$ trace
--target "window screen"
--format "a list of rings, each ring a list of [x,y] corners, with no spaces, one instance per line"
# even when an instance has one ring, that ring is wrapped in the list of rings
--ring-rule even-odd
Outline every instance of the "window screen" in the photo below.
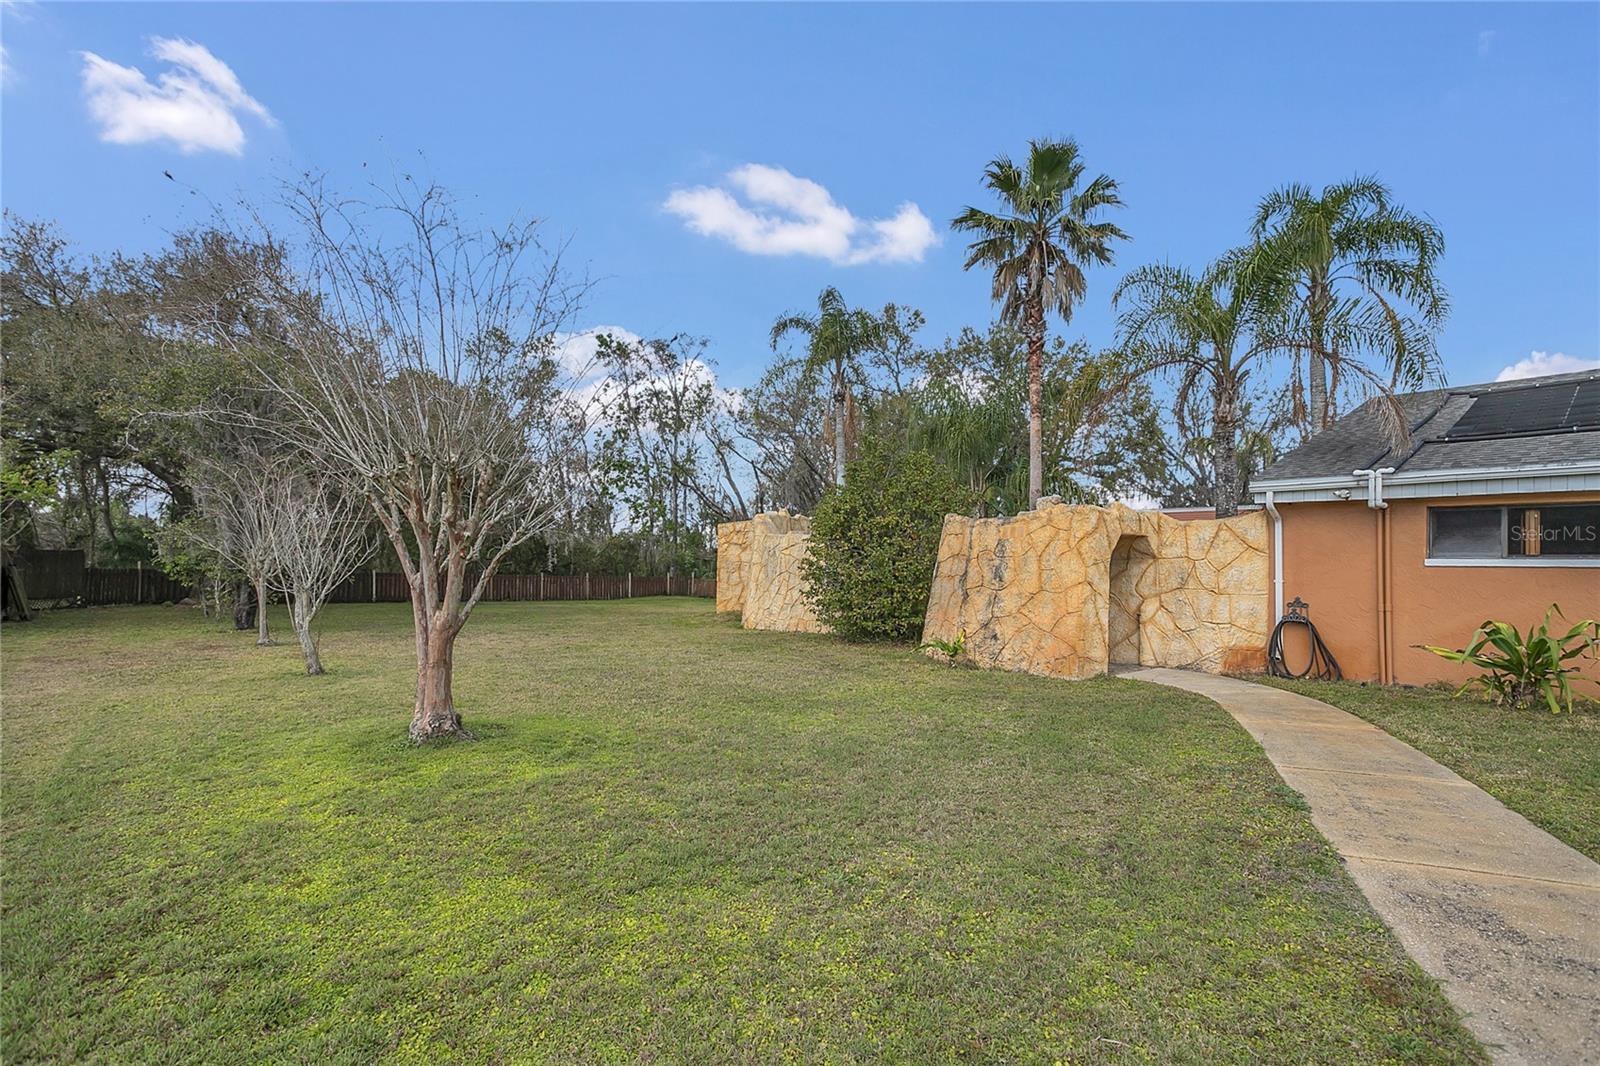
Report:
[[[1441,508],[1430,510],[1431,526],[1430,556],[1437,558],[1498,558],[1502,556],[1502,508]]]

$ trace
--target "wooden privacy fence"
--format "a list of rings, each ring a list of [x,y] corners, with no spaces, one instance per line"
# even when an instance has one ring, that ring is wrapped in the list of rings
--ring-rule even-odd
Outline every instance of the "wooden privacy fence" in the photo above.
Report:
[[[83,570],[82,599],[86,605],[154,604],[179,600],[193,593],[190,587],[171,578],[161,571],[153,568],[107,568],[87,567]]]
[[[85,553],[81,550],[45,550],[28,548],[14,554],[11,561],[20,571],[24,579],[25,589],[30,601],[53,602],[70,602],[82,596],[85,572]]]
[[[604,600],[667,595],[680,595],[715,598],[715,578],[698,578],[596,574],[557,575],[551,574],[496,574],[482,597],[487,601],[533,601]],[[153,568],[87,568],[83,570],[81,598],[85,605],[123,605],[171,603],[192,595],[194,590]],[[409,590],[403,574],[361,570],[339,586],[329,597],[329,603],[409,602]]]
[[[651,596],[676,595],[715,598],[715,578],[596,574],[536,574],[495,574],[483,594],[483,601],[553,601],[608,600]],[[328,601],[339,603],[372,602],[409,602],[410,592],[403,574],[362,570],[345,581],[330,596]],[[469,575],[468,588],[476,579],[476,575]]]

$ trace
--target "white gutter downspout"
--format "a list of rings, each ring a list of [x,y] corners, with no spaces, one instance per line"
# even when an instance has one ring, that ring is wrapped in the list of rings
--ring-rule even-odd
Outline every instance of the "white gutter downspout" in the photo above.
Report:
[[[1283,528],[1281,515],[1275,504],[1273,490],[1265,490],[1265,509],[1271,517],[1273,526],[1274,615],[1273,624],[1282,619],[1284,610],[1283,535]]]
[[[1353,470],[1353,476],[1367,478],[1367,506],[1379,513],[1375,515],[1375,544],[1376,590],[1375,605],[1378,618],[1378,679],[1381,684],[1388,684],[1393,682],[1393,665],[1390,655],[1392,640],[1392,614],[1391,591],[1389,585],[1388,532],[1386,511],[1389,506],[1383,498],[1383,476],[1396,472],[1394,468]]]
[[[1367,478],[1367,506],[1372,509],[1387,509],[1388,505],[1383,498],[1383,476],[1395,473],[1395,468],[1386,467],[1375,469],[1361,469],[1353,471],[1353,476]]]
[[[1385,475],[1396,473],[1395,468],[1384,467],[1374,470],[1374,488],[1377,497],[1376,508],[1387,509],[1388,505],[1383,496],[1383,479]]]

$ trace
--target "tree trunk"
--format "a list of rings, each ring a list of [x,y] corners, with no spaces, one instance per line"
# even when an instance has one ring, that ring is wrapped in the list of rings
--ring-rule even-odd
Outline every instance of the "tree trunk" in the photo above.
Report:
[[[419,640],[418,676],[414,712],[409,731],[411,741],[419,743],[446,738],[470,738],[471,734],[464,729],[460,715],[453,706],[452,688],[453,672],[453,647],[456,633],[444,623],[435,623],[429,627],[426,637]]]
[[[105,470],[105,465],[103,459],[97,466],[97,475],[100,486],[102,512],[106,527],[108,542],[115,551],[119,545],[115,527],[108,475]]]
[[[1028,507],[1034,509],[1039,498],[1043,494],[1042,471],[1042,366],[1045,343],[1042,300],[1029,296],[1027,340],[1028,344],[1029,468]]]
[[[835,484],[841,486],[845,483],[847,397],[842,375],[836,375],[834,385],[834,440],[835,462]]]
[[[319,676],[325,673],[311,630],[311,616],[304,606],[302,597],[296,593],[291,606],[291,620],[306,663],[307,674],[311,676]]]
[[[257,646],[272,646],[274,642],[270,636],[268,622],[268,596],[266,579],[264,575],[257,575],[255,579],[256,613],[258,633]]]
[[[80,458],[78,468],[79,494],[86,523],[88,539],[88,549],[86,557],[90,565],[98,565],[100,561],[98,555],[97,534],[98,522],[89,485],[86,461]]]
[[[1327,416],[1327,383],[1326,364],[1321,349],[1322,342],[1320,337],[1315,340],[1309,356],[1309,386],[1310,432],[1313,436],[1326,428]]]
[[[1326,311],[1327,299],[1326,286],[1319,280],[1313,279],[1311,294],[1312,305],[1311,314],[1312,335],[1308,363],[1309,378],[1308,399],[1310,411],[1310,435],[1315,435],[1327,427],[1328,403],[1328,384],[1326,358]]]
[[[1237,514],[1241,491],[1236,439],[1238,414],[1236,399],[1231,390],[1220,388],[1215,393],[1212,426],[1212,450],[1215,517],[1220,518],[1231,517]]]
[[[254,592],[251,583],[247,581],[242,581],[237,584],[234,614],[234,628],[238,631],[247,631],[256,627],[257,623],[256,614],[258,607],[253,600]]]

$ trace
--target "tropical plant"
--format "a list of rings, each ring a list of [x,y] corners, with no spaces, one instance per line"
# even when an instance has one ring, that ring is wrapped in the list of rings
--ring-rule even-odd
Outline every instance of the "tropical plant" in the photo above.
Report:
[[[951,640],[936,638],[924,642],[918,646],[918,651],[932,652],[942,657],[947,666],[956,666],[965,652],[966,634],[964,628]]]
[[[970,511],[973,496],[930,456],[921,452],[898,452],[878,441],[868,441],[857,458],[851,461],[847,482],[827,492],[812,518],[808,555],[801,565],[808,596],[820,619],[846,640],[912,640],[921,634],[945,514]]]
[[[1101,173],[1082,185],[1085,167],[1075,140],[1031,140],[1027,162],[1020,167],[1005,155],[994,158],[985,170],[984,183],[1002,202],[1001,214],[970,207],[951,222],[954,229],[974,235],[963,269],[984,265],[992,271],[992,297],[1001,304],[1001,320],[1022,329],[1028,344],[1029,458],[1029,507],[1043,494],[1042,429],[1042,365],[1045,349],[1047,312],[1055,312],[1067,323],[1086,292],[1086,269],[1092,264],[1108,265],[1112,260],[1111,243],[1128,235],[1100,217],[1109,208],[1122,206],[1116,181]]]
[[[1600,661],[1600,621],[1591,618],[1579,621],[1563,633],[1550,631],[1552,616],[1564,617],[1558,605],[1551,605],[1541,623],[1524,635],[1508,622],[1487,620],[1477,628],[1464,649],[1454,650],[1425,644],[1420,647],[1450,661],[1476,666],[1485,671],[1458,688],[1456,696],[1475,685],[1484,689],[1501,705],[1521,710],[1542,701],[1554,713],[1573,708],[1571,680],[1582,668],[1578,661],[1586,657]]]
[[[1173,412],[1183,439],[1194,436],[1190,416],[1195,390],[1202,389],[1209,399],[1209,455],[1214,507],[1218,517],[1236,515],[1243,488],[1239,440],[1252,371],[1273,353],[1278,338],[1264,324],[1278,312],[1284,297],[1283,277],[1270,269],[1259,246],[1228,254],[1196,275],[1182,268],[1163,264],[1143,266],[1126,276],[1113,296],[1113,306],[1122,307],[1119,322],[1126,363],[1125,380],[1163,371],[1177,376]]]
[[[837,288],[829,286],[819,294],[817,312],[813,315],[791,313],[779,318],[771,329],[770,342],[775,352],[782,337],[792,331],[804,334],[807,339],[806,369],[814,372],[825,371],[830,375],[830,392],[833,408],[834,484],[844,484],[847,455],[846,430],[848,415],[850,380],[859,375],[859,361],[863,355],[884,346],[887,335],[885,320],[865,310],[849,308]]]
[[[1285,346],[1306,361],[1307,395],[1300,392],[1298,368],[1294,378],[1293,404],[1297,419],[1314,435],[1334,420],[1341,381],[1346,376],[1387,402],[1379,406],[1397,440],[1405,436],[1403,413],[1393,401],[1394,391],[1419,388],[1439,371],[1435,337],[1448,312],[1448,297],[1436,269],[1445,247],[1442,233],[1432,221],[1392,203],[1390,189],[1372,177],[1359,177],[1315,191],[1295,183],[1276,189],[1260,202],[1253,227],[1256,240],[1268,245],[1280,269],[1294,281],[1295,295],[1284,321]],[[1387,378],[1367,363],[1378,359],[1387,370]]]

